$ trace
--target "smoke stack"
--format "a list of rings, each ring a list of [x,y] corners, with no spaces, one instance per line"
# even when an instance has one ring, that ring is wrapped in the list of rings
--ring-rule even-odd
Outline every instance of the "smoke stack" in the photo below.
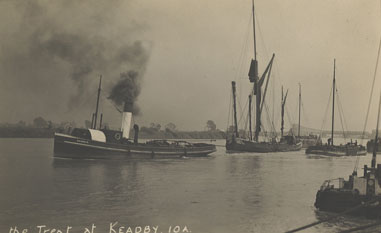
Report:
[[[131,124],[132,114],[133,103],[131,102],[125,102],[124,104],[124,108],[122,116],[122,127],[121,125],[122,137],[125,138],[129,139],[130,128]]]
[[[133,129],[134,127],[134,134],[135,132],[134,139],[134,143],[137,144],[138,144],[138,140],[139,126],[136,124],[135,123]]]

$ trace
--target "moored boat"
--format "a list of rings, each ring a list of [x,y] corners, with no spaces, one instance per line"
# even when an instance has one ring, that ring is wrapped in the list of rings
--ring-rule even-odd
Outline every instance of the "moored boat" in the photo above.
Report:
[[[330,145],[326,144],[322,145],[309,146],[306,150],[306,154],[314,154],[330,156],[349,156],[366,155],[367,151],[366,151],[364,146],[360,145],[358,145],[355,143],[348,143],[344,145]]]
[[[184,141],[168,140],[149,140],[143,143],[138,140],[139,128],[137,124],[133,126],[135,134],[133,139],[130,138],[130,130],[132,115],[133,103],[125,102],[122,117],[122,125],[121,130],[113,130],[101,128],[101,119],[99,128],[97,128],[97,121],[99,98],[101,87],[101,79],[100,81],[98,91],[97,105],[95,114],[93,116],[93,120],[89,129],[79,128],[75,128],[67,134],[59,133],[55,133],[54,138],[54,156],[64,158],[93,159],[119,159],[142,158],[161,158],[186,157],[196,157],[205,156],[216,151],[216,146],[212,144],[200,143],[192,143]]]
[[[366,155],[366,149],[363,145],[358,145],[357,142],[349,142],[343,145],[334,145],[334,125],[335,107],[336,83],[335,74],[336,66],[336,62],[334,59],[333,85],[332,92],[332,119],[331,138],[328,139],[328,143],[326,144],[308,146],[305,152],[307,154],[313,154],[329,156],[351,156]]]
[[[368,153],[372,153],[374,149],[375,143],[374,139],[372,139],[368,141],[367,144],[367,151]],[[379,138],[379,141],[377,143],[378,145],[376,151],[377,153],[381,153],[381,145],[380,147],[381,142]]]
[[[311,146],[321,145],[322,143],[321,137],[318,135],[308,135],[306,136],[298,136],[298,138],[302,143],[302,148],[307,148]]]
[[[349,214],[360,215],[364,215],[368,217],[381,217],[381,164],[376,164],[376,150],[374,147],[370,168],[364,165],[364,174],[361,178],[357,176],[357,171],[354,171],[347,181],[342,178],[325,181],[316,194],[315,207],[322,211],[339,212],[345,212]],[[378,109],[377,128],[378,130],[381,103],[381,94]],[[375,141],[379,142],[378,134],[376,132]],[[336,187],[334,183],[336,180]]]
[[[239,138],[232,138],[227,140],[226,145],[226,149],[230,151],[256,152],[261,153],[277,152],[298,151],[302,148],[301,142],[297,142],[295,137],[293,136],[286,136],[279,142],[257,142],[243,139]]]
[[[255,27],[255,21],[254,0],[253,3],[252,11],[254,42],[254,57],[251,61],[248,77],[251,83],[254,83],[253,88],[249,96],[248,106],[249,106],[248,114],[249,128],[249,137],[243,137],[243,135],[239,135],[238,128],[236,105],[236,85],[234,81],[232,82],[233,104],[233,108],[234,128],[233,132],[228,132],[226,140],[226,149],[229,151],[252,152],[266,153],[267,152],[297,151],[302,149],[302,143],[299,141],[292,135],[283,136],[284,120],[284,107],[286,102],[287,94],[283,97],[283,86],[282,89],[282,117],[281,136],[278,141],[274,135],[269,141],[260,141],[259,138],[260,133],[263,126],[261,120],[262,111],[264,107],[267,90],[275,54],[272,57],[261,77],[258,76],[258,65],[256,48]],[[255,128],[254,137],[252,134],[252,129],[251,122],[252,118],[251,114],[252,104],[252,100],[253,94],[255,97],[255,121]],[[263,84],[265,86],[263,94],[262,93]]]

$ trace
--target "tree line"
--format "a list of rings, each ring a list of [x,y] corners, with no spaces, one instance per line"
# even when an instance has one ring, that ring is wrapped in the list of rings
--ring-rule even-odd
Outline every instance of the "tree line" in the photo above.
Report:
[[[78,127],[75,121],[67,121],[56,123],[39,116],[33,119],[32,123],[27,123],[21,120],[16,123],[4,123],[0,124],[0,137],[5,137],[46,138],[53,137],[55,132],[64,133],[68,133],[72,129]],[[214,120],[207,120],[203,131],[180,131],[175,124],[171,122],[163,126],[158,123],[150,123],[148,126],[140,126],[140,138],[174,139],[198,138],[203,139],[221,139],[225,138],[226,134],[224,131],[218,130]],[[85,128],[90,128],[91,122],[87,120],[84,122]],[[101,129],[109,129],[108,123],[104,123]]]

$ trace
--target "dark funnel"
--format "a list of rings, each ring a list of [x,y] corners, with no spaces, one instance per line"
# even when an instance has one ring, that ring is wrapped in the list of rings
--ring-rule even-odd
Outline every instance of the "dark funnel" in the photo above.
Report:
[[[123,111],[126,112],[131,112],[132,114],[133,108],[133,103],[131,102],[126,102],[124,103],[124,107]]]

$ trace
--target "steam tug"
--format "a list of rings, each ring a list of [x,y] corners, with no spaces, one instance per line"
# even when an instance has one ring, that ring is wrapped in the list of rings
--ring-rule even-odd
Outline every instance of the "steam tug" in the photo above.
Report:
[[[349,180],[345,181],[342,177],[334,180],[328,180],[323,183],[316,195],[315,207],[322,211],[339,212],[345,212],[349,214],[360,215],[368,217],[381,217],[381,164],[376,164],[376,147],[374,146],[370,169],[364,164],[364,173],[362,177],[358,177],[356,170],[349,176]],[[378,128],[381,102],[381,94],[380,97],[377,122],[377,130]],[[375,138],[376,146],[379,141],[378,134],[378,129]]]
[[[99,97],[101,89],[101,77],[100,80],[96,108],[93,118],[91,128],[87,129],[81,128],[74,128],[69,134],[55,133],[54,138],[54,157],[84,159],[118,159],[141,158],[163,158],[186,157],[198,157],[205,156],[216,151],[215,145],[203,143],[190,143],[185,141],[153,140],[142,143],[138,142],[138,135],[139,129],[138,125],[134,124],[134,139],[130,139],[130,132],[133,102],[124,102],[124,110],[122,116],[122,123],[121,130],[112,130],[101,128],[102,114],[101,115],[99,128],[97,130],[97,117],[98,113]]]

